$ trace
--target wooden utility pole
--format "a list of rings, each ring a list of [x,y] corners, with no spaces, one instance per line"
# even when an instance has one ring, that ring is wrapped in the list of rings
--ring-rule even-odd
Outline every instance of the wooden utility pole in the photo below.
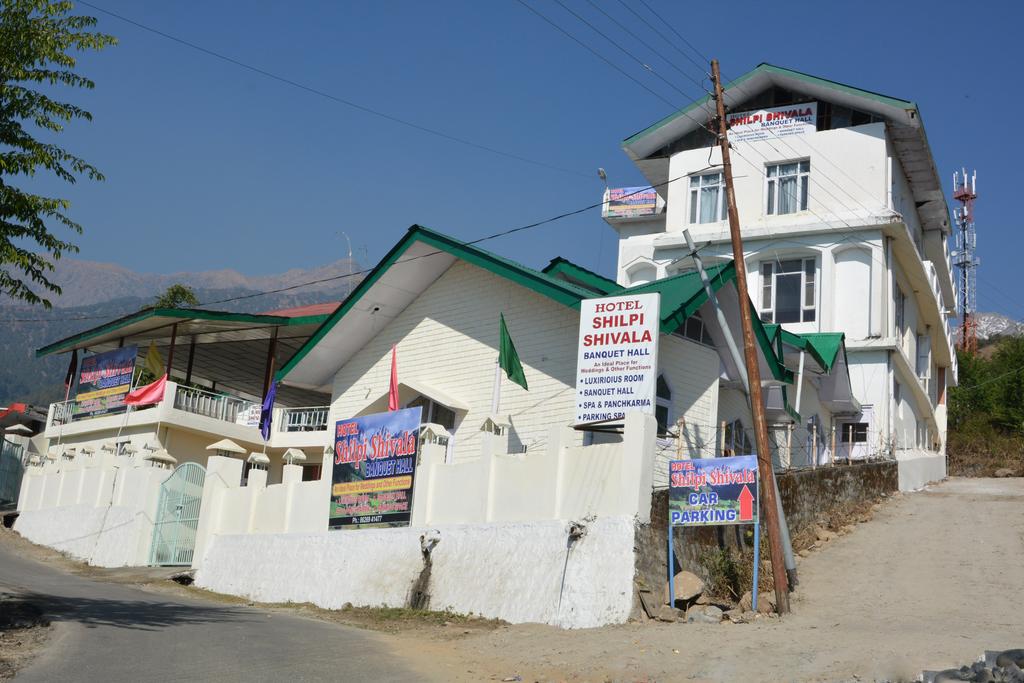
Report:
[[[726,115],[718,61],[712,59],[711,64],[719,126],[718,142],[721,149],[731,239],[736,277],[746,365],[759,469],[761,505],[767,529],[777,610],[780,614],[789,612],[788,578],[786,574],[776,496],[776,490],[757,352],[747,285],[747,276],[732,174]]]

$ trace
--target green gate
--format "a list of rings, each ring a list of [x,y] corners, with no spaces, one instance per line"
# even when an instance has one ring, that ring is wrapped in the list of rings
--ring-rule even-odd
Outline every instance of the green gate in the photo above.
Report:
[[[16,507],[20,491],[20,486],[24,471],[23,457],[24,453],[23,447],[8,441],[0,435],[0,509]]]
[[[176,468],[171,475],[161,486],[150,556],[150,565],[191,565],[193,556],[206,469],[197,463],[187,462]]]

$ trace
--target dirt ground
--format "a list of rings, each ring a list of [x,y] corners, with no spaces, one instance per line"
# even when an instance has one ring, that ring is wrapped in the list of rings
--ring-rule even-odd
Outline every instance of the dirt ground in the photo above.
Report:
[[[754,623],[709,625],[649,622],[571,632],[540,625],[512,625],[455,615],[398,610],[349,609],[331,612],[306,605],[269,606],[387,633],[395,653],[420,667],[426,679],[450,681],[868,681],[912,680],[924,669],[936,670],[970,663],[985,651],[1024,647],[1024,613],[1018,603],[1024,576],[1024,479],[953,479],[920,493],[896,497],[878,508],[873,518],[799,560],[800,585],[793,599],[793,614],[780,618],[760,618]],[[7,532],[0,532],[0,542],[17,544],[21,552],[88,576],[234,603],[246,600],[212,594],[168,581],[168,569],[105,570],[87,567]]]
[[[789,616],[746,624],[717,625],[644,623],[568,632],[539,625],[511,625],[443,645],[415,639],[410,646],[432,660],[448,680],[579,681],[817,681],[914,680],[923,669],[936,670],[968,664],[988,650],[1024,647],[1024,612],[1019,601],[1024,578],[1024,479],[953,479],[924,492],[897,497],[876,512],[875,518],[799,561],[800,584]]]
[[[36,606],[25,602],[18,596],[10,593],[0,592],[0,681],[11,680],[19,670],[34,656],[42,650],[50,634],[50,626],[48,621]]]

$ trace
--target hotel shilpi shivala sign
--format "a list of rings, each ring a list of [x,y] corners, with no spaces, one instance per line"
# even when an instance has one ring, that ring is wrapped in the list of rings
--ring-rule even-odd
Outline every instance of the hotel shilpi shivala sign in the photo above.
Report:
[[[76,388],[74,417],[96,416],[120,411],[125,408],[124,399],[131,390],[138,347],[133,345],[87,356],[82,360]]]
[[[785,137],[815,132],[817,128],[817,102],[809,102],[753,111],[730,113],[727,118],[729,129],[729,140],[734,142],[765,140],[777,137]]]
[[[684,526],[697,525],[756,524],[758,491],[757,480],[757,459],[755,455],[671,461],[669,465],[669,510],[670,524]]]
[[[342,529],[408,526],[411,520],[414,480],[418,450],[421,407],[362,416],[336,422],[331,494],[328,529]]]
[[[576,382],[576,409],[575,424],[581,425],[619,420],[628,412],[654,413],[658,358],[658,346],[660,319],[660,293],[649,293],[585,300],[581,302]]]

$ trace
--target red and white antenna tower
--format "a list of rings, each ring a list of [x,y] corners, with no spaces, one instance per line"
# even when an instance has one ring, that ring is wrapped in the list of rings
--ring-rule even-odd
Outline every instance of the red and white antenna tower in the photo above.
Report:
[[[977,197],[976,190],[976,170],[969,180],[965,168],[961,171],[953,173],[953,198],[960,203],[960,207],[954,210],[954,218],[958,228],[956,239],[956,248],[952,253],[952,265],[958,269],[958,306],[961,320],[959,340],[959,348],[970,353],[977,352],[976,289],[976,271],[981,261],[976,255],[976,237],[974,217],[974,203]]]

